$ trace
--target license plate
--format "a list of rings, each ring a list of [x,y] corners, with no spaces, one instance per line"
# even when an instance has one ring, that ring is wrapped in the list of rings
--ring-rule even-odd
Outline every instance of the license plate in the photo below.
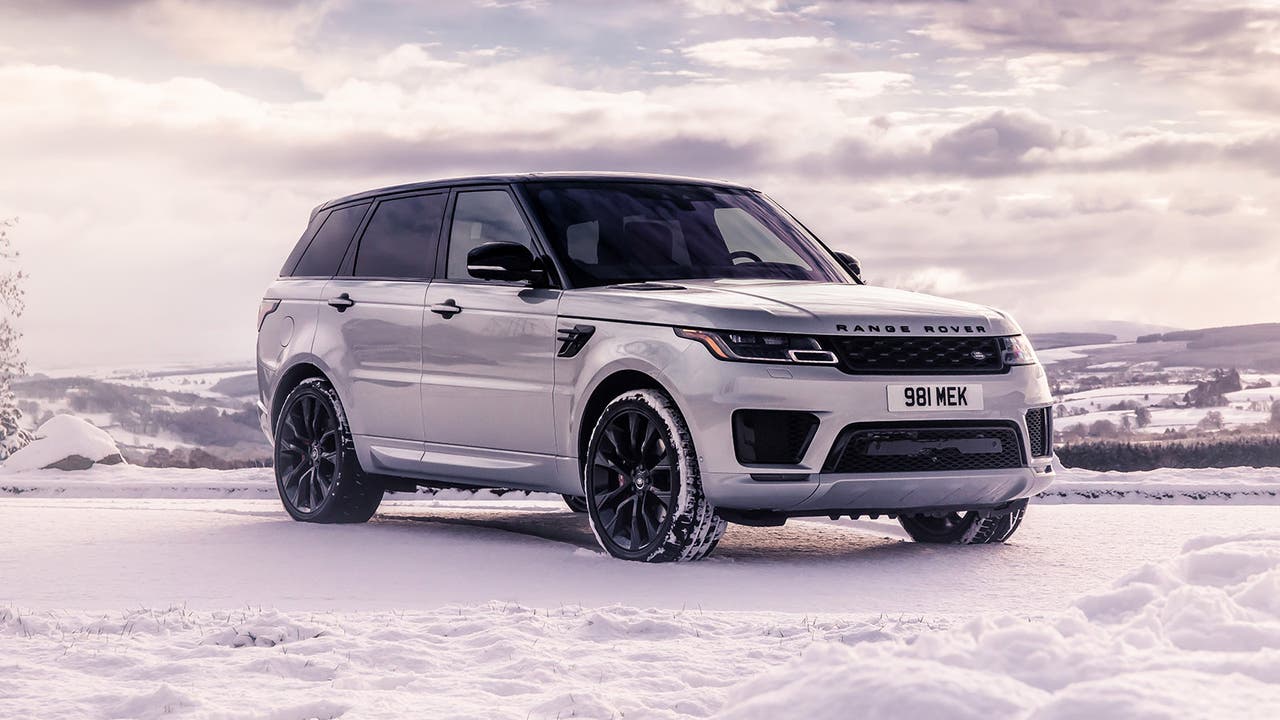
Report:
[[[934,411],[941,410],[983,410],[983,386],[979,384],[914,384],[912,385],[887,385],[888,409],[893,412]]]

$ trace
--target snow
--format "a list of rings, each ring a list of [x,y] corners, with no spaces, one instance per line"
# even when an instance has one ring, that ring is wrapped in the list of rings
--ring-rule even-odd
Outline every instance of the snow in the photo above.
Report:
[[[1180,398],[1196,386],[1193,384],[1147,384],[1143,385],[1117,386],[1099,388],[1073,393],[1060,399],[1059,403],[1071,408],[1078,407],[1093,407],[1095,403],[1099,406],[1105,406],[1129,400],[1144,404],[1155,403],[1166,397],[1174,396]]]
[[[1036,503],[1077,503],[1081,502],[1163,504],[1280,504],[1280,468],[1171,469],[1135,472],[1098,472],[1076,468],[1064,469],[1059,467],[1057,481],[1037,499]]]
[[[10,499],[0,500],[0,543],[16,551],[0,556],[0,669],[0,717],[371,718],[828,718],[1270,718],[1280,703],[1280,531],[1280,507],[1043,506],[1034,508],[1014,543],[1003,547],[929,547],[905,542],[886,525],[802,521],[780,529],[731,528],[721,559],[685,566],[647,566],[608,560],[591,551],[581,517],[533,501],[525,512],[402,502],[368,526],[322,527],[291,523],[268,501]]]
[[[1087,357],[1093,353],[1089,351],[1105,348],[1113,348],[1122,347],[1132,343],[1108,343],[1104,344],[1097,344],[1046,349],[1036,351],[1037,357],[1043,365],[1049,365],[1060,361],[1075,360]]]
[[[795,520],[780,528],[731,527],[713,557],[699,564],[652,566],[611,560],[600,552],[582,516],[568,511],[556,496],[459,492],[390,496],[370,524],[321,527],[290,521],[277,502],[271,470],[212,471],[113,466],[72,473],[41,471],[7,473],[0,484],[0,717],[7,718],[568,718],[993,718],[1101,720],[1112,718],[1272,718],[1280,704],[1280,530],[1280,468],[1103,473],[1061,469],[1058,483],[1032,505],[1018,534],[1004,546],[962,547],[915,545],[893,521]]]
[[[35,439],[27,446],[14,453],[4,462],[2,470],[6,472],[24,471],[43,468],[71,456],[76,455],[98,462],[109,457],[119,455],[120,451],[112,437],[105,431],[80,418],[69,415],[57,415],[47,421],[36,430]]]

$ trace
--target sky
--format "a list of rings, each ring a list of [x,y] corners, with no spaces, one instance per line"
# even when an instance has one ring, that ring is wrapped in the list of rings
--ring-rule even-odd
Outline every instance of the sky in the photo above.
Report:
[[[24,348],[32,368],[251,360],[257,303],[319,202],[370,187],[472,173],[557,170],[628,170],[722,178],[750,184],[772,195],[830,244],[858,256],[870,282],[978,301],[1013,312],[1029,330],[1071,329],[1106,319],[1191,327],[1280,320],[1280,0],[899,1],[661,0],[634,2],[495,0],[438,3],[338,0],[38,0],[0,3],[0,218],[19,218],[10,231],[28,277]]]

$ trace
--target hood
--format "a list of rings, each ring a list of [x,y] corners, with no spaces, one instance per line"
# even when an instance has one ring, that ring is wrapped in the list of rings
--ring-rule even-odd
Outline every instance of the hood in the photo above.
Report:
[[[864,285],[765,280],[681,280],[582,289],[565,292],[560,303],[560,316],[714,329],[825,335],[1010,335],[1022,332],[1015,322],[1003,313],[985,306],[912,292]]]

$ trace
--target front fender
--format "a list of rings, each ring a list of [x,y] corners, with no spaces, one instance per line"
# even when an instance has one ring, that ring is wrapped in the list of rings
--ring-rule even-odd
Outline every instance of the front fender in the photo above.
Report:
[[[556,397],[555,412],[560,429],[557,435],[560,454],[565,457],[576,457],[583,417],[590,399],[607,379],[619,373],[628,371],[641,373],[660,384],[680,406],[682,400],[679,389],[672,387],[664,369],[678,358],[690,341],[677,337],[669,326],[641,325],[603,321],[592,321],[596,329],[590,340],[576,357],[556,359]]]

